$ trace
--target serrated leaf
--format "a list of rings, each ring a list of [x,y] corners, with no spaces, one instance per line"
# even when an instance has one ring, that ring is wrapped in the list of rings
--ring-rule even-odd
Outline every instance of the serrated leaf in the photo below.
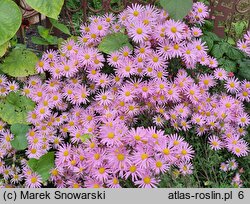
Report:
[[[181,20],[189,13],[192,8],[193,2],[192,0],[160,0],[160,3],[164,10],[165,10],[169,13],[170,17],[176,20]]]
[[[208,51],[211,51],[212,47],[213,49],[214,41],[208,36],[205,35],[201,37],[202,41],[205,42],[208,47]]]
[[[215,44],[217,45],[214,45],[212,49],[211,54],[218,59],[222,57],[224,53],[224,51],[222,50],[220,45],[219,44]]]
[[[58,17],[61,11],[62,7],[64,3],[64,0],[26,0],[27,4],[37,11],[43,14],[48,17],[55,19],[58,19]]]
[[[42,156],[39,160],[35,159],[30,159],[28,162],[29,167],[35,172],[39,174],[42,178],[43,182],[45,182],[49,179],[50,175],[50,171],[53,167],[54,169],[54,152],[48,152],[48,153]]]
[[[4,56],[4,55],[6,52],[9,46],[9,41],[7,42],[2,45],[0,45],[0,57]]]
[[[214,41],[218,42],[222,41],[222,38],[219,38],[215,33],[211,32],[205,32],[204,34],[209,37]]]
[[[17,124],[15,123],[22,124],[30,124],[27,122],[27,118],[28,112],[33,110],[35,106],[35,102],[25,96],[23,96],[19,93],[14,92],[10,92],[6,97],[5,99],[0,102],[0,117],[1,119],[9,124]]]
[[[39,59],[38,58],[34,53],[28,50],[24,49],[14,49],[5,59],[4,64],[3,62],[0,66],[0,69],[5,73],[11,76],[16,77],[25,77],[31,75],[33,75],[37,73],[35,67]]]
[[[235,41],[232,37],[228,37],[227,42],[232,45],[236,45],[236,42]]]
[[[238,60],[243,58],[244,56],[242,53],[242,52],[230,45],[229,49],[226,50],[226,54],[230,59],[234,60]]]
[[[19,28],[21,24],[22,18],[22,14],[19,8],[16,4],[16,3],[11,0],[1,0],[0,3],[0,46],[8,41],[15,35]]]
[[[19,124],[12,124],[10,130],[12,131],[10,132],[14,134],[14,140],[11,141],[11,144],[14,149],[19,150],[23,150],[27,148],[28,144],[27,137],[26,135],[28,131],[31,128],[27,125]]]
[[[63,24],[58,22],[57,20],[53,19],[49,18],[51,19],[49,19],[51,23],[54,27],[58,29],[64,33],[68,35],[71,35],[69,30],[67,26]]]
[[[229,72],[236,72],[237,70],[237,63],[233,61],[227,59],[223,59],[223,57],[219,62],[224,69]]]
[[[250,80],[250,60],[243,60],[245,61],[240,61],[239,64],[239,70],[238,74],[243,78],[249,80]]]
[[[33,35],[31,39],[32,43],[39,45],[49,45],[49,44],[45,39],[38,37],[34,36]]]
[[[122,33],[112,33],[114,34],[110,34],[103,38],[101,42],[98,47],[99,50],[107,54],[109,54],[113,52],[122,48],[123,47],[127,46],[131,49],[133,49],[132,45],[129,43],[129,39],[128,36]]]
[[[226,53],[229,48],[230,50],[231,45],[229,43],[225,42],[222,42],[219,44],[222,51],[222,52]]]

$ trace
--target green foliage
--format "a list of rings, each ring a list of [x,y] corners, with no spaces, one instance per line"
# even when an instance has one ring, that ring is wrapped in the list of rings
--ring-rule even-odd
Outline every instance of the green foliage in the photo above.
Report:
[[[89,140],[93,135],[88,133],[86,134],[82,134],[84,135],[80,136],[80,138],[82,142],[86,142],[86,140]]]
[[[213,47],[214,43],[213,39],[212,39],[208,36],[205,35],[201,37],[202,41],[205,42],[208,48],[208,51],[211,51]]]
[[[250,78],[247,67],[250,66],[249,64],[247,65],[248,61],[243,62],[241,61],[247,58],[240,50],[239,50],[233,46],[233,42],[229,43],[225,40],[221,38],[220,38],[215,34],[209,31],[204,30],[204,35],[202,39],[207,45],[209,49],[209,54],[216,58],[217,59],[220,66],[229,72],[232,72],[237,73],[239,70],[239,75],[246,78],[250,79]]]
[[[12,134],[14,134],[14,140],[11,141],[11,144],[14,149],[19,150],[23,150],[27,148],[28,144],[27,138],[26,135],[28,131],[31,128],[27,125],[19,124],[12,124],[10,128]]]
[[[39,37],[33,36],[31,39],[34,44],[43,45],[59,45],[60,43],[63,39],[55,36],[51,35],[51,30],[53,29],[46,28],[43,26],[38,26],[38,32],[41,37]],[[64,32],[69,33],[69,32],[68,28],[64,25],[60,23],[59,23],[55,20],[50,19],[52,20],[55,25],[59,28],[60,26],[60,30]]]
[[[226,71],[231,72],[236,72],[237,70],[237,63],[231,60],[224,58],[220,58],[218,61],[219,65],[225,69]]]
[[[0,46],[0,57],[2,57],[6,52],[9,46],[9,42],[7,42],[1,45]]]
[[[238,74],[239,76],[248,80],[250,80],[250,59],[244,59],[240,61],[239,62],[239,70]]]
[[[4,60],[3,64],[0,65],[0,67],[1,71],[11,76],[16,77],[23,77],[36,74],[37,73],[35,67],[35,66],[38,61],[38,57],[32,52],[26,49],[19,48],[21,49],[14,49]]]
[[[50,35],[50,29],[46,28],[42,26],[38,26],[38,32],[41,37],[45,40],[46,40],[48,44],[54,45],[58,43],[58,38],[55,36]]]
[[[39,45],[49,45],[49,42],[44,39],[40,37],[34,36],[33,35],[31,39],[32,43]]]
[[[107,54],[109,54],[114,51],[118,50],[125,46],[127,46],[131,49],[133,49],[133,46],[129,43],[129,39],[128,36],[122,33],[112,33],[114,34],[107,35],[107,36],[103,38],[102,42],[99,44],[98,49],[103,52]]]
[[[58,22],[57,20],[51,18],[49,19],[51,23],[54,27],[58,29],[62,32],[68,35],[70,35],[70,32],[67,26],[63,24]]]
[[[1,119],[9,124],[17,124],[15,123],[22,124],[29,124],[27,121],[27,116],[28,112],[33,110],[35,106],[35,102],[25,96],[23,96],[19,93],[14,92],[10,92],[6,97],[6,98],[1,101],[0,104],[0,117]]]
[[[22,14],[19,8],[13,1],[9,0],[1,0],[0,3],[0,46],[8,41],[15,35],[21,24],[22,18]]]
[[[37,172],[42,178],[43,182],[45,182],[49,179],[50,175],[50,171],[53,167],[54,169],[54,161],[55,159],[54,152],[48,152],[48,153],[44,155],[38,160],[33,158],[28,161],[28,164],[32,171]]]
[[[48,17],[55,19],[58,19],[58,17],[61,11],[62,7],[64,3],[64,0],[26,0],[27,4],[37,11],[43,14]]]
[[[189,12],[192,8],[193,2],[192,0],[160,0],[160,3],[163,8],[169,13],[170,17],[176,20],[182,20]]]

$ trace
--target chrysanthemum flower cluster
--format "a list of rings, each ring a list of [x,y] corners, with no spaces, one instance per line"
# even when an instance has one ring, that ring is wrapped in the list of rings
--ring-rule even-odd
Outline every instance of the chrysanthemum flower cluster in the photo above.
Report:
[[[202,24],[208,15],[207,8],[203,3],[195,3],[192,10],[186,19],[187,23],[171,20],[166,12],[151,6],[134,5],[125,10],[117,17],[112,14],[90,17],[90,23],[81,26],[81,35],[77,41],[71,40],[65,41],[58,51],[48,50],[37,65],[38,73],[46,73],[48,77],[45,81],[37,76],[30,77],[23,90],[23,94],[37,103],[35,110],[29,113],[27,121],[34,125],[27,134],[28,142],[27,157],[39,159],[43,155],[52,150],[56,151],[56,166],[51,171],[50,181],[57,187],[109,187],[116,188],[121,187],[121,181],[129,179],[135,185],[139,187],[157,187],[160,181],[160,176],[173,167],[178,169],[184,175],[191,174],[193,169],[192,162],[195,152],[182,135],[187,135],[191,131],[198,137],[209,135],[208,142],[213,150],[225,149],[239,157],[248,155],[248,145],[242,137],[246,134],[245,127],[250,124],[249,117],[244,110],[243,101],[250,102],[250,82],[246,81],[241,82],[233,77],[229,77],[225,70],[217,68],[218,62],[207,54],[207,47],[199,38],[202,34],[201,29],[193,24]],[[0,166],[0,173],[4,175],[6,182],[20,184],[24,181],[26,187],[41,187],[41,178],[38,174],[31,171],[26,160],[22,160],[22,170],[11,167],[4,163],[4,158],[14,154],[10,144],[13,137],[7,129],[0,129],[1,139]],[[100,52],[98,46],[104,37],[113,32],[124,32],[130,37],[134,50],[124,47],[107,55]],[[180,58],[184,67],[174,76],[168,72],[168,65],[173,58]],[[192,77],[188,72],[196,68],[198,64],[210,67],[213,71],[209,74],[200,73]],[[11,85],[1,76],[1,89],[14,91],[19,88],[7,88],[16,85]],[[218,84],[223,86],[226,91],[221,93],[213,92]],[[166,134],[165,129],[173,129],[175,134]],[[6,124],[0,122],[0,128]]]
[[[238,41],[237,46],[238,48],[244,52],[249,56],[250,56],[250,31],[248,31],[244,36],[244,38]]]

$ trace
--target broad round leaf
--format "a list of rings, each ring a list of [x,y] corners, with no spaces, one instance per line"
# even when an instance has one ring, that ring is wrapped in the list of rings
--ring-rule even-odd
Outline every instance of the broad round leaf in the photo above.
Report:
[[[33,110],[35,106],[35,102],[25,96],[23,96],[19,93],[12,92],[8,94],[5,99],[0,102],[0,117],[1,119],[9,124],[17,124],[15,123],[22,124],[30,124],[27,122],[27,118],[28,112]]]
[[[26,0],[27,4],[34,9],[39,12],[45,15],[46,16],[54,19],[58,19],[58,15],[59,15],[61,10],[64,3],[64,0]]]
[[[54,169],[54,152],[48,152],[48,153],[42,156],[39,160],[35,159],[30,159],[28,162],[29,167],[35,172],[37,172],[42,178],[43,182],[47,181],[49,179],[50,175],[50,171],[53,167]]]
[[[7,42],[2,45],[0,45],[0,57],[2,57],[6,52],[8,48],[9,44],[9,42]]]
[[[36,70],[35,68],[36,64],[39,59],[38,58],[33,52],[23,49],[14,49],[5,59],[4,63],[1,65],[0,66],[1,71],[11,76],[16,77],[25,77],[27,76],[36,74]]]
[[[19,150],[23,150],[27,148],[28,146],[27,136],[26,135],[28,131],[31,128],[27,125],[19,124],[13,124],[10,129],[12,134],[14,134],[14,140],[11,141],[11,144],[14,149]]]
[[[176,20],[182,20],[189,12],[192,8],[193,2],[192,0],[160,0],[160,3],[163,8],[169,13],[170,17]]]
[[[15,35],[19,28],[21,24],[22,18],[22,14],[18,6],[11,0],[0,0],[0,45],[4,44],[6,42],[12,38]]]
[[[103,52],[107,54],[109,54],[125,46],[127,46],[131,49],[133,49],[132,45],[129,43],[129,39],[128,36],[122,33],[115,33],[108,35],[101,40],[103,41],[99,44],[98,49]]]

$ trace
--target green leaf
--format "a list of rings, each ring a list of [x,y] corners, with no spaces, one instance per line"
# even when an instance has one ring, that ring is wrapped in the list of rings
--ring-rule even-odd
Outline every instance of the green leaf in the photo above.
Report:
[[[233,26],[237,36],[241,36],[243,34],[244,30],[247,26],[247,21],[239,21],[231,24],[233,25]]]
[[[224,51],[222,50],[220,45],[219,44],[215,44],[212,49],[211,54],[218,59],[222,57],[224,53]]]
[[[15,35],[19,28],[21,24],[22,18],[22,14],[19,8],[16,4],[16,3],[11,0],[1,0],[0,3],[0,45],[1,45],[8,41]]]
[[[50,35],[50,30],[42,26],[38,26],[38,31],[41,37],[46,41],[47,41],[48,44],[53,45],[58,44],[58,38],[55,36]]]
[[[205,35],[209,37],[214,41],[219,42],[223,40],[222,38],[218,37],[215,33],[211,32],[204,32]]]
[[[205,20],[205,22],[204,27],[207,29],[205,30],[212,31],[214,28],[214,23],[210,20]]]
[[[169,13],[170,17],[176,20],[181,20],[189,13],[192,8],[193,2],[192,0],[160,0],[160,3],[164,10],[165,10]]]
[[[53,19],[49,18],[51,19],[49,19],[51,23],[54,27],[58,29],[64,33],[68,35],[71,35],[69,30],[67,26],[63,24],[58,22],[57,20]]]
[[[28,112],[33,110],[35,106],[35,102],[25,96],[23,96],[19,93],[11,92],[6,96],[6,98],[0,102],[0,117],[1,119],[9,124],[17,124],[15,123],[22,124],[30,124],[27,122],[27,118]]]
[[[1,45],[0,46],[0,57],[4,56],[4,55],[6,52],[9,46],[9,41]]]
[[[84,135],[80,136],[80,138],[82,142],[86,142],[86,140],[88,140],[94,135],[90,134],[86,133],[88,134],[82,134]]]
[[[214,43],[213,39],[212,39],[208,36],[205,35],[200,38],[204,41],[202,42],[205,42],[208,47],[209,50],[207,51],[211,51],[211,50],[213,47]]]
[[[231,45],[229,43],[225,42],[222,42],[219,44],[222,51],[222,52],[226,53],[229,48],[230,50]]]
[[[226,54],[230,59],[234,60],[238,60],[243,58],[244,56],[242,53],[242,52],[230,45],[229,49],[226,50]]]
[[[11,76],[16,77],[25,77],[31,75],[33,75],[37,73],[35,67],[39,59],[38,58],[34,53],[25,49],[19,48],[21,49],[14,49],[5,59],[4,63],[0,65],[0,69],[5,73]]]
[[[43,14],[48,17],[55,19],[58,19],[58,15],[60,14],[62,7],[64,3],[64,0],[26,0],[27,4],[37,11]]]
[[[46,28],[43,26],[39,26],[37,27],[39,35],[43,38],[45,39],[50,35],[49,32],[50,34],[50,29]]]
[[[35,172],[39,174],[42,178],[43,182],[45,182],[49,179],[50,175],[50,171],[53,167],[54,169],[54,152],[48,152],[48,153],[44,155],[38,160],[33,158],[28,161],[28,164],[31,169]]]
[[[19,150],[23,150],[27,148],[28,144],[28,143],[26,135],[28,131],[31,128],[27,125],[19,124],[12,124],[10,130],[12,131],[10,132],[14,134],[14,140],[11,141],[11,144],[14,149]]]
[[[101,40],[103,41],[99,44],[98,49],[103,52],[107,54],[109,54],[115,51],[120,49],[125,46],[127,46],[131,49],[133,49],[132,45],[129,43],[129,39],[128,36],[122,33],[115,33],[108,35]]]
[[[32,43],[39,45],[49,45],[49,44],[45,39],[38,37],[34,36],[33,35],[31,39]]]
[[[219,63],[226,71],[231,72],[236,72],[237,70],[237,63],[233,61],[227,59],[221,58],[219,61]]]
[[[232,45],[236,45],[236,42],[235,41],[232,37],[228,37],[227,42]]]
[[[244,79],[250,80],[250,61],[249,59],[245,59],[245,60],[239,62],[239,70],[238,74]]]

